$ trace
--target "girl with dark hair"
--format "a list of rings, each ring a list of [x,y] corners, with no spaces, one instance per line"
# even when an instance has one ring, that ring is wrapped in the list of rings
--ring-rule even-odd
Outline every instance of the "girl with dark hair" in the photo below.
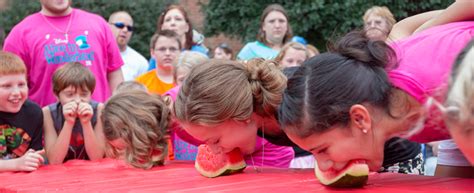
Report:
[[[279,112],[279,121],[289,138],[301,147],[313,153],[321,170],[325,171],[330,169],[339,170],[345,167],[349,162],[356,161],[366,162],[372,171],[379,171],[383,158],[383,148],[386,141],[394,136],[400,135],[411,136],[410,139],[420,142],[425,142],[450,138],[444,126],[440,111],[429,105],[433,98],[442,101],[444,96],[451,67],[455,57],[473,36],[474,32],[474,21],[450,23],[433,27],[410,37],[391,43],[390,47],[383,42],[369,40],[363,32],[351,32],[342,38],[330,48],[329,52],[314,57],[304,63],[302,68],[289,80]],[[416,23],[423,24],[417,16],[407,19],[394,27],[394,32],[398,33],[408,29],[412,33],[416,28]],[[452,14],[473,14],[470,8],[460,12],[453,11],[453,7],[463,7],[463,2],[458,1],[440,14],[435,20],[454,17],[443,17]],[[392,34],[392,37],[404,37],[404,34]],[[411,24],[408,27],[402,24]]]

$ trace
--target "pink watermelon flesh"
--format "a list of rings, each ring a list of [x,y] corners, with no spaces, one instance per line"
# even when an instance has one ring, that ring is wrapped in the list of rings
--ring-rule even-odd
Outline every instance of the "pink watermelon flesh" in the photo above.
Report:
[[[237,148],[228,153],[224,153],[220,152],[217,153],[212,151],[212,149],[207,145],[203,144],[198,147],[198,152],[196,157],[195,166],[196,170],[203,176],[211,178],[224,175],[236,173],[242,171],[246,168],[246,164],[244,160],[243,156],[239,149]]]
[[[331,170],[325,171],[321,171],[316,162],[315,167],[315,172],[316,176],[321,183],[328,186],[332,187],[341,188],[349,188],[362,187],[367,183],[368,179],[369,169],[365,162],[351,161],[344,169],[337,171]]]

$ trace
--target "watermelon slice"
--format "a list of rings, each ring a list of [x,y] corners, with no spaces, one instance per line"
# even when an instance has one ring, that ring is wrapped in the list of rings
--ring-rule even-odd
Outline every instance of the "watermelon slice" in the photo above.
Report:
[[[219,176],[231,174],[243,171],[246,167],[246,164],[240,149],[237,148],[228,153],[221,153],[223,152],[217,153],[213,152],[211,148],[207,145],[203,144],[198,147],[198,151],[195,162],[195,167],[198,172],[202,175],[206,177],[213,178]]]
[[[368,179],[369,169],[368,165],[363,162],[351,161],[353,162],[348,163],[344,169],[338,171],[330,170],[324,172],[319,169],[317,162],[316,161],[315,168],[315,173],[318,180],[323,184],[331,187],[342,188],[347,188],[362,187],[367,183]]]

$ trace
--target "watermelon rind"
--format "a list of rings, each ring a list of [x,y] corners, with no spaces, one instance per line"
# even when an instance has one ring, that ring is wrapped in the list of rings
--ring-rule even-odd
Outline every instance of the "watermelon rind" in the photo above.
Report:
[[[315,173],[318,180],[323,184],[331,187],[340,188],[355,188],[364,186],[368,180],[369,169],[367,164],[362,163],[353,163],[344,170],[339,173],[338,175],[333,178],[329,179],[324,175],[324,172],[320,171],[318,166],[316,162],[315,167]]]
[[[200,145],[198,148],[198,155],[196,158],[195,163],[195,167],[198,172],[202,175],[206,177],[210,178],[237,173],[242,171],[246,168],[246,164],[241,153],[239,149],[236,149],[222,156],[227,156],[224,158],[226,161],[225,165],[218,169],[214,171],[210,171],[205,169],[201,166],[198,158],[201,158],[200,153],[207,154],[211,153],[206,145]]]

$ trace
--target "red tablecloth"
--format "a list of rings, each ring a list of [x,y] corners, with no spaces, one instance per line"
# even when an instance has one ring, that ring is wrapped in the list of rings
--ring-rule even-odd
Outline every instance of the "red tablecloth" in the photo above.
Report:
[[[97,192],[228,192],[248,193],[253,192],[270,192],[274,193],[281,192],[355,192],[364,193],[368,192],[385,193],[397,192],[410,193],[428,192],[429,193],[474,192],[474,180],[468,179],[431,177],[425,176],[394,174],[370,174],[368,185],[360,189],[333,189],[322,186],[315,177],[312,169],[299,170],[295,169],[279,169],[247,167],[242,173],[210,179],[203,177],[195,171],[193,163],[189,162],[172,162],[162,167],[156,167],[150,170],[144,170],[131,168],[118,161],[106,159],[98,162],[94,162],[74,160],[58,166],[45,166],[34,172],[29,173],[23,172],[14,172],[0,173],[0,192],[84,192],[88,193]]]

